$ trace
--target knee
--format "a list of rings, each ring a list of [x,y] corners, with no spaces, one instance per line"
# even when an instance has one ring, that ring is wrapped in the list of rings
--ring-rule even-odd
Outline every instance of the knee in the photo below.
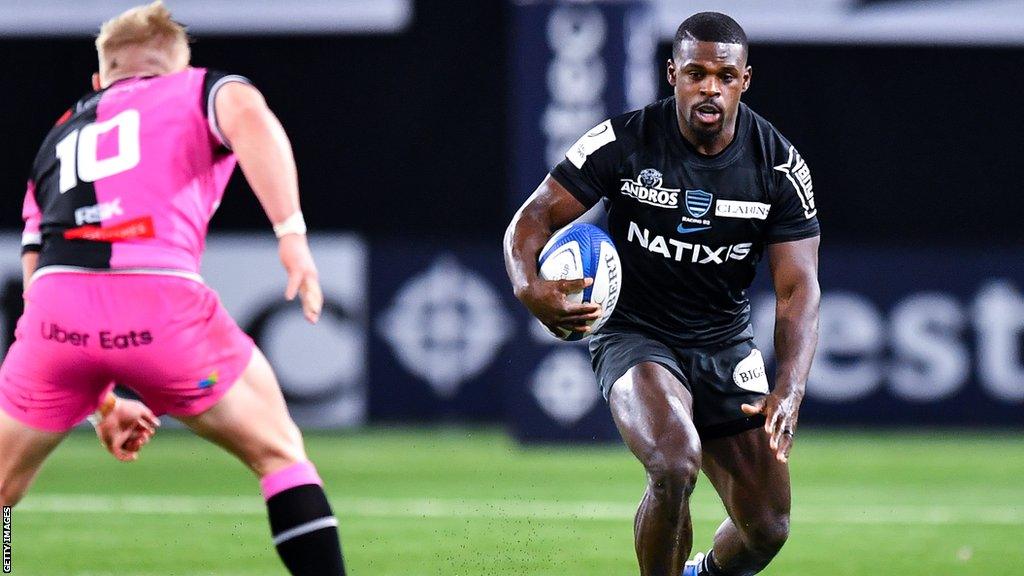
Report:
[[[677,502],[687,499],[694,489],[700,468],[701,460],[699,448],[691,447],[684,450],[678,450],[668,453],[661,451],[657,451],[644,461],[648,476],[652,495],[661,500]]]
[[[246,464],[261,478],[270,472],[307,460],[301,433],[296,425],[289,420],[288,425],[272,438],[264,443],[260,448],[252,452]]]
[[[755,552],[766,559],[771,559],[780,551],[788,539],[790,527],[790,513],[779,513],[765,514],[766,515],[744,527],[748,546]]]

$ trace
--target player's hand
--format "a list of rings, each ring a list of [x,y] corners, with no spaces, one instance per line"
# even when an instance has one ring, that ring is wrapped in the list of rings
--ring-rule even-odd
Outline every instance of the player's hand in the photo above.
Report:
[[[775,451],[777,459],[781,462],[787,462],[794,440],[798,417],[800,398],[793,394],[778,394],[774,392],[765,396],[752,404],[744,404],[740,407],[744,413],[751,416],[759,414],[764,415],[766,420],[764,428],[770,439],[769,447]]]
[[[111,454],[119,460],[126,462],[137,460],[141,449],[151,439],[160,423],[158,419],[150,409],[140,402],[128,399],[118,399],[113,408],[96,426],[96,432],[101,442]]]
[[[537,319],[553,332],[558,328],[586,333],[591,331],[590,324],[601,317],[602,307],[597,304],[577,304],[569,302],[565,295],[580,292],[594,283],[592,278],[552,281],[537,279],[517,296]]]
[[[303,314],[310,323],[316,323],[320,316],[323,304],[323,296],[318,277],[318,272],[311,253],[305,236],[298,234],[287,234],[279,239],[279,256],[288,276],[285,298],[290,301],[298,294],[302,304]]]

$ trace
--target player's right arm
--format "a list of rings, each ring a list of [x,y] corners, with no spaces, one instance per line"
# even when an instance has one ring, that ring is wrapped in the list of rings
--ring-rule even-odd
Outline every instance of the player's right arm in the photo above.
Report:
[[[594,304],[573,304],[566,299],[566,295],[580,291],[592,283],[592,279],[549,281],[539,279],[537,263],[541,250],[555,231],[565,226],[582,215],[588,209],[557,181],[549,175],[516,213],[506,231],[503,244],[506,268],[516,296],[534,316],[550,329],[561,328],[585,332],[590,330],[588,324],[601,317],[601,306]]]
[[[299,294],[305,317],[314,324],[320,316],[323,300],[317,270],[307,243],[300,207],[296,166],[290,142],[280,122],[270,110],[259,91],[248,83],[228,82],[217,91],[214,102],[217,125],[231,147],[246,178],[279,236],[279,255],[289,277],[285,295],[289,301]]]
[[[40,230],[42,215],[35,197],[35,185],[33,180],[29,180],[23,203],[22,216],[24,223],[22,238],[22,255],[21,259],[23,276],[23,290],[27,291],[32,277],[38,266],[39,255],[42,240]]]

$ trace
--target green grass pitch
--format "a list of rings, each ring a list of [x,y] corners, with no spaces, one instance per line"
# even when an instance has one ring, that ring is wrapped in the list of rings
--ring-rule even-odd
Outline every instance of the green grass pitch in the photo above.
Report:
[[[495,429],[374,429],[359,433],[308,436],[308,448],[325,481],[340,522],[349,572],[357,576],[481,575],[594,576],[637,574],[632,541],[632,514],[643,488],[643,471],[623,447],[521,448]],[[834,576],[870,574],[988,576],[1024,574],[1024,435],[936,431],[925,434],[830,432],[803,429],[792,459],[795,501],[790,542],[765,574],[783,576]],[[271,548],[257,483],[236,461],[188,433],[162,431],[136,464],[119,464],[104,453],[90,434],[74,433],[47,464],[32,491],[12,516],[14,575],[69,576],[253,576],[285,574]],[[714,530],[724,514],[708,482],[702,478],[693,499],[696,549],[707,549]]]

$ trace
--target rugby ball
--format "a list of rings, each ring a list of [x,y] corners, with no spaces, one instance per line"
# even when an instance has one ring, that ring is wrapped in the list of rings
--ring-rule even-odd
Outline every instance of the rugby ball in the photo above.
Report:
[[[593,277],[594,283],[583,291],[567,295],[568,301],[575,303],[593,303],[603,305],[602,316],[591,324],[593,330],[589,333],[559,329],[551,334],[560,339],[570,341],[579,340],[598,331],[612,314],[621,291],[622,273],[619,257],[610,237],[598,226],[582,223],[570,225],[556,232],[541,251],[538,264],[540,277],[545,280],[572,280]]]

